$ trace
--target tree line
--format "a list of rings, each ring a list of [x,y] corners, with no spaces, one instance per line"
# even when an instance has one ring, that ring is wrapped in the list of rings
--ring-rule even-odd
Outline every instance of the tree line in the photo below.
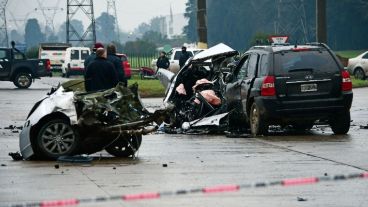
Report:
[[[316,27],[316,4],[315,0],[283,0],[284,4],[279,4],[279,0],[218,0],[207,0],[207,18],[208,40],[209,45],[213,45],[221,41],[238,50],[245,50],[254,44],[257,38],[263,39],[269,35],[275,35],[275,28],[279,23],[281,27],[288,24],[300,26],[301,22],[299,17],[305,17],[304,21],[306,24],[303,33],[297,31],[291,39],[291,43],[303,43],[306,37],[309,42],[316,41],[315,29]],[[368,0],[327,0],[327,36],[329,46],[336,50],[363,49],[368,48],[368,42],[365,37],[368,32]],[[197,42],[196,19],[196,0],[188,0],[186,7],[186,11],[185,16],[188,20],[188,24],[183,31],[189,40]],[[290,7],[298,1],[304,8],[305,14],[297,13],[303,11]]]

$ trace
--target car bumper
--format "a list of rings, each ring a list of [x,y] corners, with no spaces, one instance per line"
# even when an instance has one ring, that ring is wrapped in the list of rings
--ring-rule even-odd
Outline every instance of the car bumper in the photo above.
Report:
[[[334,114],[341,112],[350,110],[353,97],[353,93],[352,92],[346,93],[337,98],[318,99],[312,100],[290,101],[280,101],[274,97],[259,97],[255,99],[256,104],[260,107],[260,111],[263,116],[272,123],[273,121],[277,122],[282,121],[288,121],[304,119],[314,120],[319,119],[326,118]]]

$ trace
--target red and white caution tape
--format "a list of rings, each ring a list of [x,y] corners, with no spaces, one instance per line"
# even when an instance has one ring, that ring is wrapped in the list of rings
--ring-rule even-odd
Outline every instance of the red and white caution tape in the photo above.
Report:
[[[25,203],[11,204],[5,207],[61,207],[74,206],[81,204],[94,203],[99,202],[115,201],[119,200],[124,201],[129,201],[144,200],[157,199],[165,197],[174,196],[178,196],[188,194],[208,194],[217,193],[232,192],[239,191],[244,189],[264,187],[281,186],[293,186],[300,185],[315,184],[320,182],[335,181],[340,181],[358,179],[368,179],[368,171],[363,173],[359,173],[344,175],[327,176],[319,177],[314,177],[296,178],[286,179],[278,181],[264,182],[257,182],[253,184],[225,185],[220,185],[201,188],[192,189],[161,192],[153,192],[133,194],[129,194],[117,196],[112,196],[100,197],[85,199],[76,199],[78,198],[60,200],[35,202]]]

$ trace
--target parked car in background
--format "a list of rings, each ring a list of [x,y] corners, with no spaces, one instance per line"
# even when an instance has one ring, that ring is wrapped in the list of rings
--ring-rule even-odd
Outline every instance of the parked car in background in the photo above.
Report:
[[[176,74],[179,72],[180,68],[179,63],[179,59],[182,53],[181,48],[174,48],[169,52],[168,51],[167,56],[170,62],[170,65],[168,70]],[[195,55],[195,54],[204,50],[204,49],[191,48],[187,48],[187,52],[189,53],[191,57]],[[157,65],[156,67],[157,59],[153,59],[151,63],[151,67],[156,71],[157,71]]]
[[[39,48],[39,59],[48,59],[50,60],[51,68],[52,71],[59,71],[62,69],[62,65],[64,61],[67,47],[68,48],[73,46],[72,45],[68,43],[40,43]]]
[[[51,70],[50,59],[27,59],[25,55],[15,48],[14,47],[15,44],[12,41],[12,48],[0,48],[0,81],[11,81],[19,88],[26,88],[30,87],[34,79],[46,76],[52,76]]]
[[[128,79],[132,78],[131,77],[131,68],[127,55],[119,53],[116,54],[116,55],[121,58],[124,70],[125,77]]]
[[[353,74],[356,79],[360,79],[362,80],[366,79],[366,78],[368,74],[368,51],[365,52],[354,58],[350,58],[348,62],[348,66],[347,67],[350,73]]]
[[[84,66],[84,62],[86,58],[90,55],[90,49],[87,47],[70,47],[66,49],[66,51],[65,58],[63,62],[62,69],[62,76],[64,77],[68,77],[71,75],[76,75],[76,74],[80,75],[84,74],[84,70],[85,70]]]

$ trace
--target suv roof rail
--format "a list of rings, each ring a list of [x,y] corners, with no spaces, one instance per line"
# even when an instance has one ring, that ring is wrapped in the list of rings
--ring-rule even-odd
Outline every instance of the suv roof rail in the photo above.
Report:
[[[319,42],[309,42],[311,43],[306,43],[306,45],[317,46],[321,46],[329,50],[331,49],[327,46],[327,44]]]
[[[291,44],[289,43],[272,43],[271,47],[272,46],[288,46]]]

